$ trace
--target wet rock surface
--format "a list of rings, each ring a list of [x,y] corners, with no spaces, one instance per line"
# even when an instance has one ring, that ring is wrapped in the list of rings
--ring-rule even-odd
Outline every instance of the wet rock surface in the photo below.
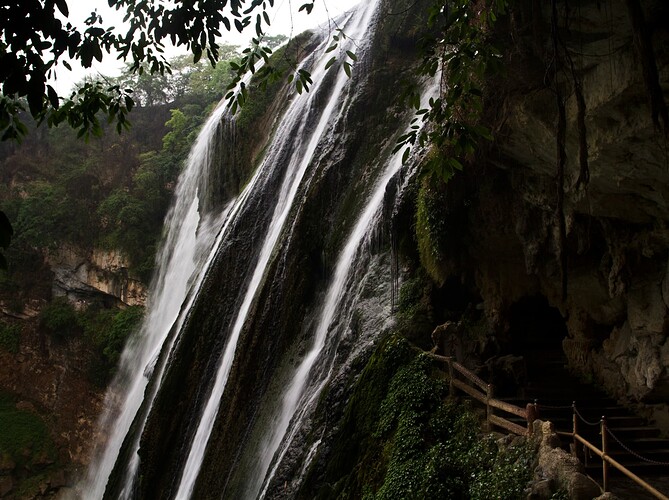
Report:
[[[576,103],[572,93],[566,99],[567,116],[565,205],[566,241],[561,242],[558,235],[555,123],[557,111],[553,90],[538,86],[526,52],[512,56],[510,64],[516,78],[503,103],[504,122],[499,133],[500,151],[485,165],[479,165],[449,184],[446,211],[463,210],[467,221],[461,241],[450,241],[444,268],[480,293],[490,327],[496,338],[507,342],[513,306],[528,297],[545,297],[559,311],[568,333],[560,345],[552,347],[565,352],[571,370],[602,386],[618,399],[656,406],[669,398],[667,276],[669,208],[665,189],[669,182],[665,148],[666,138],[653,125],[637,53],[632,43],[633,34],[624,1],[613,1],[607,26],[597,12],[597,2],[584,2],[578,15],[584,24],[570,26],[574,33],[565,36],[565,43],[579,53],[578,66],[587,107],[586,120],[590,180],[585,189],[576,185],[579,172]],[[653,21],[667,8],[656,1],[648,3],[645,14],[652,31],[661,86],[668,95],[669,58],[666,50],[669,31]],[[562,298],[561,253],[566,253],[567,296]],[[615,43],[616,51],[604,57],[595,57],[607,43]],[[539,342],[543,333],[537,329],[532,335]],[[548,22],[548,12],[544,12],[543,22]]]

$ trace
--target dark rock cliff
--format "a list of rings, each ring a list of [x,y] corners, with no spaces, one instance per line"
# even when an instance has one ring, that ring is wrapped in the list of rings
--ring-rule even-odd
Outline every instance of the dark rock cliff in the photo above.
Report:
[[[571,369],[624,401],[645,403],[648,414],[669,430],[666,402],[669,396],[669,344],[667,319],[668,205],[669,157],[667,153],[667,124],[651,103],[651,84],[644,75],[649,56],[658,67],[654,84],[666,98],[669,88],[669,34],[666,23],[668,5],[663,2],[642,2],[643,20],[639,27],[633,3],[624,1],[582,2],[566,10],[563,2],[557,2],[558,42],[561,48],[556,60],[552,51],[550,6],[539,2],[521,2],[525,8],[513,8],[506,27],[496,36],[506,51],[505,71],[488,83],[489,121],[496,129],[496,142],[477,162],[446,186],[436,198],[448,236],[440,248],[438,273],[443,281],[455,279],[480,296],[491,333],[510,346],[514,310],[535,299],[545,300],[549,308],[557,309],[567,334],[551,348],[564,351]],[[577,85],[582,88],[589,182],[583,183]],[[564,103],[566,121],[564,147],[566,163],[564,189],[559,189],[559,101]],[[559,196],[564,196],[565,240],[560,237]],[[653,52],[639,50],[639,37],[652,41]],[[543,332],[539,330],[521,341],[540,342]],[[556,77],[552,72],[560,60],[564,66]],[[563,297],[563,273],[567,292]]]

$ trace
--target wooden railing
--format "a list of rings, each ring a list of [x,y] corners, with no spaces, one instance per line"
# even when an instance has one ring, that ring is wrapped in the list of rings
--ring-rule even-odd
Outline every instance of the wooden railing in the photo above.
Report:
[[[493,385],[486,382],[452,358],[439,355],[429,352],[424,353],[432,359],[445,363],[449,379],[449,393],[454,397],[456,388],[486,406],[486,425],[489,432],[493,425],[505,429],[514,434],[526,436],[532,434],[532,424],[537,414],[537,403],[529,403],[524,409],[495,398]],[[669,498],[619,463],[608,455],[608,436],[610,432],[606,425],[606,419],[602,416],[601,423],[602,449],[598,448],[578,433],[578,423],[576,407],[574,403],[573,432],[559,432],[558,434],[572,437],[574,444],[579,443],[586,447],[602,459],[603,492],[608,492],[608,469],[609,465],[618,470],[660,500],[669,500]],[[528,422],[526,428],[495,414],[493,410],[499,410],[523,418]]]
[[[588,441],[588,440],[578,433],[578,418],[575,403],[573,409],[573,429],[571,433],[565,432],[559,434],[571,436],[575,444],[580,443],[602,459],[602,488],[603,492],[609,491],[608,479],[609,465],[615,468],[657,498],[661,500],[669,500],[667,496],[645,481],[614,459],[608,455],[608,438],[611,433],[607,426],[606,418],[602,417],[600,421],[601,449]],[[574,446],[575,451],[578,446]]]
[[[486,425],[489,431],[493,425],[504,429],[512,433],[525,436],[531,434],[535,412],[528,409],[531,405],[524,409],[495,398],[493,385],[486,382],[452,358],[427,352],[426,354],[431,358],[446,364],[449,380],[449,392],[454,397],[456,388],[484,405],[486,409]],[[517,424],[495,413],[495,409],[525,419],[528,423],[526,427]]]
[[[429,352],[424,353],[433,359],[445,363],[449,379],[449,392],[454,397],[456,388],[486,406],[486,425],[489,431],[493,425],[504,429],[514,434],[526,436],[532,434],[532,424],[537,414],[537,403],[529,403],[524,409],[495,398],[493,385],[486,382],[452,358],[439,355]],[[580,443],[602,459],[603,484],[602,488],[603,492],[608,492],[608,469],[609,465],[618,470],[660,500],[669,500],[669,498],[609,456],[607,451],[609,430],[606,425],[606,419],[602,416],[601,423],[602,449],[598,448],[578,433],[578,422],[576,409],[574,404],[573,432],[559,432],[559,434],[572,437],[575,443]],[[522,418],[527,421],[527,427],[524,427],[495,414],[493,410],[499,410]]]

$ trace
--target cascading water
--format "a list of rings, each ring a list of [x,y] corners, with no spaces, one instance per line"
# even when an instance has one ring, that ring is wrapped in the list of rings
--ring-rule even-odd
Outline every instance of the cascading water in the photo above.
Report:
[[[156,359],[172,327],[179,318],[184,303],[199,284],[215,247],[216,235],[227,216],[230,204],[219,212],[204,212],[200,206],[210,195],[207,181],[212,167],[213,149],[224,107],[220,105],[207,121],[190,153],[187,164],[176,189],[175,204],[170,211],[165,223],[167,234],[158,256],[156,276],[151,288],[151,302],[140,330],[123,352],[118,371],[106,398],[106,411],[98,425],[100,429],[112,429],[102,453],[89,470],[88,475],[81,487],[85,498],[101,498],[104,492],[108,476],[115,462],[122,443],[144,398],[149,375],[153,372]],[[128,474],[132,476],[137,463],[130,463],[128,467]]]
[[[225,498],[254,498],[268,496],[273,484],[284,479],[278,471],[305,428],[323,389],[333,379],[342,336],[353,310],[365,261],[363,242],[377,224],[387,186],[402,164],[397,156],[389,160],[393,137],[404,131],[404,118],[384,127],[382,145],[364,145],[364,140],[350,141],[346,125],[364,110],[373,50],[380,0],[371,0],[338,21],[340,54],[355,52],[358,60],[353,77],[327,71],[329,33],[320,33],[299,66],[311,72],[314,83],[309,93],[296,95],[277,106],[283,114],[272,122],[273,135],[266,145],[259,165],[242,192],[222,209],[209,208],[210,152],[223,111],[218,109],[203,129],[178,187],[176,204],[167,221],[167,235],[153,289],[153,301],[140,335],[124,355],[117,392],[128,395],[120,410],[105,417],[103,426],[114,429],[101,460],[91,470],[82,490],[84,498],[117,498],[144,497],[185,499],[209,496],[213,487]],[[341,227],[341,235],[332,248],[339,256],[328,280],[308,272],[318,268],[316,250],[305,256],[296,252],[314,206],[313,193],[328,193],[328,185],[348,177],[346,201],[339,200],[340,193],[327,195],[340,215],[353,210]],[[302,472],[317,451],[322,440],[315,439],[301,450]],[[293,304],[293,294],[306,285],[321,293],[322,300],[303,292],[301,302]],[[378,312],[387,324],[391,307],[386,303]],[[259,374],[252,390],[239,380],[254,380],[255,370]],[[316,204],[316,209],[333,218],[329,207]],[[357,152],[344,152],[357,143]],[[333,238],[333,227],[323,228]],[[295,320],[300,326],[285,330]]]
[[[261,253],[237,316],[217,372],[215,382],[202,416],[189,453],[176,498],[190,498],[200,468],[228,378],[234,357],[240,333],[246,321],[251,304],[255,297],[289,213],[307,167],[311,164],[317,148],[337,106],[347,81],[346,75],[338,75],[337,80],[329,95],[327,103],[320,115],[317,125],[309,133],[306,129],[308,115],[303,111],[313,107],[312,102],[319,97],[319,87],[325,80],[327,58],[322,58],[312,75],[317,85],[307,94],[303,94],[292,102],[279,127],[279,133],[274,143],[282,144],[286,140],[291,140],[290,134],[285,138],[284,133],[297,129],[301,134],[292,137],[292,141],[302,141],[307,147],[297,147],[291,158],[269,228],[262,247]],[[358,17],[353,18],[353,23],[344,25],[348,36],[358,40],[364,35],[376,7],[376,2],[370,2]],[[264,163],[272,164],[277,160],[271,151],[265,158]],[[325,52],[325,47],[329,40],[325,39],[315,53],[320,54]]]
[[[316,400],[332,375],[334,358],[337,350],[335,345],[328,346],[328,334],[332,337],[330,344],[336,343],[342,334],[332,335],[331,331],[334,316],[341,313],[343,296],[351,289],[351,272],[357,262],[357,254],[362,250],[365,239],[369,239],[374,227],[378,224],[383,200],[390,181],[399,171],[402,166],[402,160],[399,155],[395,155],[376,184],[343,249],[340,254],[320,312],[313,338],[313,345],[296,370],[284,394],[280,410],[267,430],[264,449],[258,461],[256,479],[265,481],[259,497],[264,498],[280,463]],[[437,87],[435,83],[423,92],[423,105],[428,104],[426,99],[436,94]],[[317,442],[307,456],[304,467],[308,464],[319,443]],[[265,472],[273,461],[274,465],[266,476]]]

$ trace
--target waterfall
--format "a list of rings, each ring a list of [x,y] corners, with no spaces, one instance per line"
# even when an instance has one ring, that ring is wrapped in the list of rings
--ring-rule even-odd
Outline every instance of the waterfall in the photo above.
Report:
[[[336,82],[329,95],[327,103],[320,115],[316,126],[310,132],[306,127],[309,116],[305,111],[316,107],[314,101],[319,98],[319,86],[324,85],[327,60],[329,57],[324,52],[329,41],[326,37],[314,54],[323,54],[312,75],[315,84],[309,93],[302,94],[292,102],[278,128],[279,132],[274,144],[282,145],[286,140],[298,141],[307,147],[297,146],[290,160],[277,203],[255,268],[216,373],[215,382],[201,418],[183,472],[176,498],[181,499],[190,497],[201,466],[210,436],[232,365],[240,333],[246,321],[249,310],[264,276],[267,267],[294,201],[306,170],[313,160],[317,147],[322,140],[348,81],[346,75],[338,74]],[[350,24],[344,24],[349,37],[360,39],[365,35],[370,19],[375,11],[376,2],[369,2],[362,13],[353,18],[349,17]],[[281,150],[277,149],[269,152],[264,161],[265,164],[274,164],[277,160],[275,153]],[[295,130],[300,130],[297,135],[291,134]]]
[[[390,156],[395,137],[407,129],[407,113],[391,121],[381,145],[367,144],[372,154],[366,155],[360,140],[357,160],[346,158],[347,134],[348,121],[366,111],[364,98],[370,70],[380,0],[370,0],[336,21],[339,31],[339,57],[356,52],[353,78],[326,68],[332,55],[327,49],[333,41],[328,29],[316,34],[297,69],[309,71],[314,82],[309,92],[278,99],[280,116],[272,120],[271,134],[251,179],[236,198],[215,202],[217,167],[211,164],[221,123],[229,120],[220,106],[205,124],[177,186],[175,203],[166,220],[166,236],[158,261],[148,312],[138,336],[125,348],[119,373],[107,398],[108,409],[100,428],[111,430],[106,446],[81,486],[83,498],[130,498],[146,496],[183,499],[202,496],[209,487],[216,487],[224,497],[258,498],[267,496],[291,448],[298,446],[296,437],[307,428],[320,395],[341,367],[335,360],[354,306],[363,268],[369,263],[365,242],[378,226],[385,194],[403,164],[399,156]],[[332,254],[338,256],[327,276],[311,276],[317,296],[298,306],[300,325],[290,332],[261,330],[269,310],[293,307],[290,291],[280,290],[301,259],[287,263],[297,245],[311,194],[330,187],[324,177],[348,176],[348,201],[337,201],[340,214],[348,213],[336,238],[333,227],[322,228],[333,239]],[[240,374],[259,343],[264,345],[267,367],[253,397],[235,402]],[[249,419],[238,426],[243,431],[230,443],[220,437],[230,419],[236,420],[235,405],[239,405]],[[319,449],[322,440],[318,436],[300,450],[302,474]],[[210,464],[223,454],[231,465],[223,471]],[[387,324],[392,320],[389,306],[379,309]],[[352,171],[338,173],[333,165]],[[175,398],[182,386],[188,389]]]
[[[98,424],[99,430],[111,429],[103,450],[89,469],[87,477],[80,487],[85,498],[101,498],[105,490],[107,479],[113,467],[124,439],[144,399],[148,379],[155,367],[156,360],[174,324],[183,320],[184,304],[198,287],[214,251],[219,229],[226,220],[231,204],[226,205],[220,212],[205,212],[200,208],[210,196],[208,179],[211,173],[214,146],[218,138],[219,125],[225,108],[220,105],[208,119],[189,155],[186,166],[177,185],[174,205],[170,210],[165,220],[166,236],[157,257],[156,275],[152,284],[148,310],[138,333],[124,350],[116,376],[106,397],[106,410]],[[128,467],[128,474],[133,477],[137,465],[134,460]]]
[[[341,314],[343,297],[350,289],[353,270],[358,260],[358,255],[363,249],[365,240],[369,238],[380,219],[382,203],[391,179],[401,170],[402,160],[400,155],[394,155],[374,187],[336,263],[335,270],[322,305],[313,336],[313,345],[293,374],[292,380],[285,391],[279,413],[274,418],[271,425],[266,426],[265,446],[259,458],[255,480],[264,481],[260,497],[264,497],[280,463],[308,414],[332,375],[336,345],[328,347],[328,339],[330,344],[336,343],[341,336],[341,331],[336,335],[331,331],[336,313]],[[436,94],[437,84],[432,82],[423,92],[423,105],[427,105],[427,100]],[[320,443],[319,439],[308,453],[303,470],[314,454]],[[265,475],[270,463],[274,463],[272,469]]]

